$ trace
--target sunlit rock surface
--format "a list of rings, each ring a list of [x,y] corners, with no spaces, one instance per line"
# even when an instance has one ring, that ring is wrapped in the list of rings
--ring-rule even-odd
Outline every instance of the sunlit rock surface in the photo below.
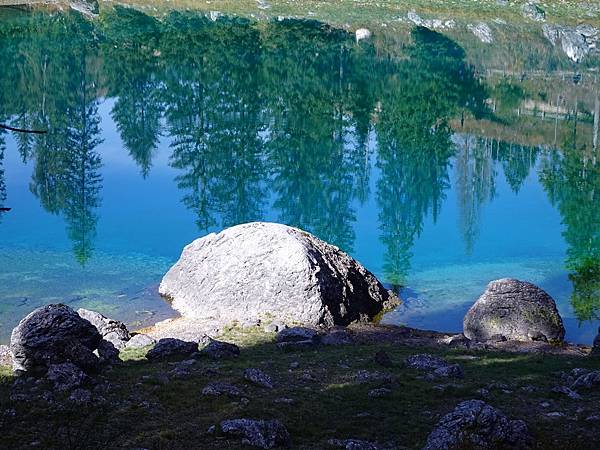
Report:
[[[159,290],[162,295],[172,300],[172,306],[185,317],[205,319],[215,318],[223,322],[242,321],[268,316],[290,321],[315,325],[344,325],[357,321],[367,321],[397,301],[369,271],[341,250],[301,230],[279,224],[256,222],[232,227],[218,234],[211,234],[195,241],[185,248],[180,259],[163,278]]]

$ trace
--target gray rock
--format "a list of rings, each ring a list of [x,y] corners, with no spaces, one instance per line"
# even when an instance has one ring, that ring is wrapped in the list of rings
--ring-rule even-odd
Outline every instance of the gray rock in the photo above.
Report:
[[[81,317],[87,320],[94,325],[103,338],[105,340],[112,343],[118,350],[124,347],[131,337],[124,323],[116,320],[111,319],[97,312],[81,308],[77,312]]]
[[[147,347],[156,343],[156,340],[146,334],[140,333],[141,334],[136,334],[132,336],[130,340],[126,343],[125,348],[128,349],[137,349]]]
[[[565,386],[557,386],[552,389],[552,392],[565,395],[574,400],[580,400],[583,398],[578,393],[569,388]]]
[[[326,334],[320,338],[320,342],[322,345],[333,346],[345,345],[349,345],[354,343],[354,339],[352,335],[348,331],[344,330],[335,330]]]
[[[392,390],[384,387],[385,388],[379,388],[370,390],[368,393],[368,397],[371,398],[381,398],[390,396],[392,392]]]
[[[205,386],[202,391],[202,395],[207,396],[219,396],[226,395],[233,398],[237,397],[241,397],[243,394],[241,390],[237,387],[233,385],[225,383],[219,382],[213,382]]]
[[[555,46],[560,45],[565,54],[574,62],[581,62],[592,50],[596,49],[598,37],[596,37],[598,30],[590,26],[579,26],[575,28],[558,25],[546,24],[542,27],[544,36]]]
[[[310,350],[316,348],[316,343],[312,340],[306,340],[304,341],[299,341],[283,342],[277,343],[277,347],[284,351],[301,351]]]
[[[574,382],[571,387],[573,389],[581,389],[579,388],[589,389],[600,386],[600,369],[599,371],[595,371],[584,374],[578,377]]]
[[[88,321],[82,318],[70,307],[60,304],[53,304],[35,310],[20,321],[16,328],[12,331],[10,347],[13,355],[13,370],[20,371],[45,372],[50,365],[69,362],[75,364],[85,371],[94,371],[98,369],[99,361],[93,352],[103,339],[95,327]]]
[[[264,449],[270,449],[286,445],[289,441],[290,437],[289,433],[284,425],[279,420],[262,420],[240,419],[226,420],[220,423],[220,428],[222,433],[227,436],[242,438],[242,444],[249,445]]]
[[[544,10],[540,6],[533,2],[528,2],[522,6],[522,13],[524,17],[534,21],[543,22],[546,20],[546,15]]]
[[[277,342],[291,342],[308,341],[312,341],[316,342],[319,338],[317,331],[313,329],[302,327],[294,327],[285,329],[279,332],[276,338]]]
[[[121,362],[119,355],[119,351],[112,342],[102,340],[99,345],[97,351],[99,357],[102,364],[113,364]]]
[[[215,360],[222,359],[229,359],[238,357],[240,354],[240,349],[237,345],[217,340],[207,337],[208,344],[204,346],[200,352],[203,355]]]
[[[48,369],[46,376],[47,380],[51,382],[56,390],[61,391],[65,391],[78,388],[89,382],[90,378],[77,366],[71,363],[61,363],[57,364],[52,364]]]
[[[485,22],[481,22],[475,25],[471,24],[467,25],[467,28],[483,43],[489,44],[494,42],[493,35],[491,28]]]
[[[164,277],[159,288],[160,294],[170,299],[173,307],[185,317],[216,318],[224,322],[259,319],[267,314],[284,321],[292,321],[313,325],[346,325],[352,322],[369,320],[386,308],[396,305],[398,301],[369,271],[337,248],[299,229],[272,223],[250,223],[232,227],[217,234],[210,234],[186,246],[179,260]]]
[[[13,361],[12,352],[10,351],[10,347],[6,345],[0,345],[0,366],[11,366],[13,365]]]
[[[270,376],[259,369],[255,368],[249,368],[244,371],[244,378],[254,384],[271,390],[274,386],[272,380]]]
[[[407,358],[405,362],[406,366],[410,368],[426,372],[434,378],[438,377],[445,378],[451,377],[458,378],[463,378],[463,372],[459,364],[451,364],[442,358],[427,354],[419,354],[417,355],[413,355]]]
[[[490,282],[484,293],[467,312],[463,323],[465,336],[471,340],[486,341],[496,335],[501,335],[512,341],[531,341],[531,337],[537,337],[544,336],[549,342],[562,342],[565,334],[564,326],[553,299],[544,291],[533,284],[513,279],[502,279]]]
[[[480,400],[469,400],[461,403],[451,412],[442,418],[428,437],[424,450],[442,450],[463,448],[476,449],[494,449],[498,448],[515,449],[529,449],[532,445],[532,440],[525,423],[519,420],[510,420],[500,411]]]
[[[147,352],[146,357],[149,360],[157,360],[175,357],[189,356],[194,353],[198,352],[198,344],[194,342],[188,342],[172,338],[165,338],[159,340],[153,348]]]

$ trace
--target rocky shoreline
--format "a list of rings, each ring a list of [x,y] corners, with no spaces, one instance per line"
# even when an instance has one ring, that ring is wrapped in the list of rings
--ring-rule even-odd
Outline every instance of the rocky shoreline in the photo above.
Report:
[[[365,408],[377,415],[377,405],[394,399],[418,416],[411,398],[429,392],[423,401],[436,411],[429,418],[417,417],[414,426],[425,427],[410,445],[430,449],[461,448],[544,448],[549,440],[596,436],[576,425],[565,434],[545,430],[547,420],[600,421],[597,398],[600,394],[600,337],[592,348],[564,342],[564,326],[553,299],[534,284],[512,279],[493,280],[464,318],[464,333],[445,333],[377,324],[372,321],[398,301],[369,271],[343,252],[305,232],[278,224],[250,223],[207,236],[186,247],[179,262],[166,274],[160,289],[182,316],[133,333],[123,323],[86,309],[76,311],[65,305],[47,305],[28,314],[12,332],[10,347],[0,345],[0,366],[10,364],[14,373],[0,372],[0,425],[20,447],[53,448],[50,429],[65,425],[63,414],[72,415],[81,410],[95,410],[99,436],[119,442],[118,448],[172,448],[164,442],[134,433],[110,410],[118,410],[134,421],[150,413],[155,432],[168,425],[179,431],[170,437],[174,448],[229,448],[231,444],[268,449],[277,447],[371,449],[407,448],[397,439],[408,430],[392,433],[386,424],[371,440],[358,439],[356,435],[369,435],[369,427],[354,427],[352,437],[341,423],[357,417],[338,412],[334,400],[348,402],[348,409]],[[298,404],[319,404],[337,419],[326,419],[336,431],[300,432],[297,414],[285,408]],[[201,416],[204,429],[185,430],[170,421],[165,409],[179,418],[181,405]],[[385,422],[402,416],[391,402],[383,409]],[[20,430],[21,424],[35,428],[19,438],[13,431]],[[191,433],[198,442],[185,444],[184,434]],[[90,443],[82,448],[106,448],[106,444]],[[521,398],[506,400],[516,389]],[[116,438],[106,424],[119,430]],[[541,411],[557,405],[559,411]],[[531,418],[543,413],[542,422]],[[32,410],[24,405],[38,405]]]

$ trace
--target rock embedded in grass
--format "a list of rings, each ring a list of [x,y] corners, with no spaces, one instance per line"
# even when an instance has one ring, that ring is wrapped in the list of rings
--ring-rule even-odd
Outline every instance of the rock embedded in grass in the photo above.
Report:
[[[290,435],[286,427],[278,420],[233,419],[222,421],[219,426],[221,432],[226,436],[230,437],[241,438],[243,444],[252,446],[267,450],[287,445],[290,439]]]
[[[280,224],[257,222],[232,227],[217,234],[210,234],[186,246],[179,260],[164,277],[158,292],[171,300],[171,304],[184,318],[215,318],[224,323],[258,320],[267,315],[282,321],[324,326],[345,325],[359,321],[369,321],[384,310],[398,304],[398,299],[383,286],[374,275],[344,252],[306,232]]]
[[[46,379],[51,382],[57,391],[66,391],[81,387],[85,384],[90,382],[90,378],[76,365],[67,362],[67,363],[54,364],[49,367],[46,375]]]
[[[233,398],[237,397],[241,397],[243,394],[239,388],[234,385],[226,383],[218,382],[211,382],[203,388],[202,393],[203,396],[219,396],[226,395]]]
[[[521,341],[544,340],[551,342],[562,342],[565,334],[563,323],[554,301],[545,291],[530,283],[512,279],[501,279],[489,283],[485,291],[469,310],[465,316],[463,323],[465,336],[471,340],[480,341],[487,341],[501,336],[511,341]]]
[[[155,344],[156,340],[149,335],[141,333],[139,333],[132,336],[125,346],[126,349],[138,349],[150,346]]]
[[[200,354],[208,357],[215,360],[237,358],[240,354],[240,348],[234,344],[216,340],[206,336],[205,342],[208,343],[201,349]]]
[[[460,378],[464,377],[462,369],[459,364],[452,364],[446,361],[445,359],[428,354],[420,354],[416,355],[413,355],[407,358],[405,362],[407,367],[421,371],[427,372],[429,377],[432,379],[437,378]]]
[[[509,420],[502,412],[480,400],[469,400],[461,403],[451,412],[442,418],[427,438],[427,442],[423,450],[444,450],[457,448],[494,448],[527,449],[532,447],[533,442],[525,423],[520,420]]]
[[[198,352],[198,344],[194,342],[188,342],[172,338],[165,338],[159,340],[153,348],[146,353],[146,358],[149,360],[158,360],[176,357],[188,356]]]
[[[259,369],[255,368],[249,368],[244,371],[244,378],[254,384],[268,389],[273,389],[274,385],[271,377],[267,374]]]

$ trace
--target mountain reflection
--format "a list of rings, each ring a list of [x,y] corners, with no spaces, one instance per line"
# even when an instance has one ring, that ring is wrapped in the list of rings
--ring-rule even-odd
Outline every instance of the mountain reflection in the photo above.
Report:
[[[383,280],[395,286],[404,286],[411,265],[412,249],[428,218],[436,221],[453,180],[459,209],[459,224],[467,254],[474,252],[483,208],[495,198],[498,173],[502,172],[515,194],[541,160],[540,180],[564,219],[571,279],[574,285],[573,304],[580,320],[592,319],[600,308],[600,166],[595,149],[578,141],[577,133],[553,134],[562,138],[561,150],[476,136],[461,129],[469,121],[487,121],[490,128],[502,125],[527,95],[520,87],[503,81],[490,87],[467,61],[464,49],[447,37],[422,27],[414,28],[400,49],[381,48],[376,42],[355,42],[353,35],[316,22],[287,20],[258,24],[240,19],[210,19],[193,13],[172,13],[161,21],[134,10],[116,7],[96,22],[88,22],[76,14],[52,15],[33,13],[0,23],[0,65],[15,68],[0,75],[0,121],[24,128],[49,130],[46,135],[13,134],[22,161],[33,163],[30,189],[47,212],[63,216],[76,259],[83,265],[93,255],[102,187],[102,157],[97,148],[102,141],[98,108],[105,97],[115,98],[111,113],[123,145],[145,179],[150,173],[162,136],[170,147],[169,165],[178,171],[175,181],[183,204],[193,212],[198,230],[220,229],[239,223],[264,219],[270,211],[278,221],[308,230],[349,252],[354,250],[357,209],[373,198],[378,210],[379,236],[384,245]],[[0,207],[7,197],[3,166],[6,134],[0,134]],[[575,115],[573,128],[592,117]],[[555,105],[557,119],[561,105]]]

